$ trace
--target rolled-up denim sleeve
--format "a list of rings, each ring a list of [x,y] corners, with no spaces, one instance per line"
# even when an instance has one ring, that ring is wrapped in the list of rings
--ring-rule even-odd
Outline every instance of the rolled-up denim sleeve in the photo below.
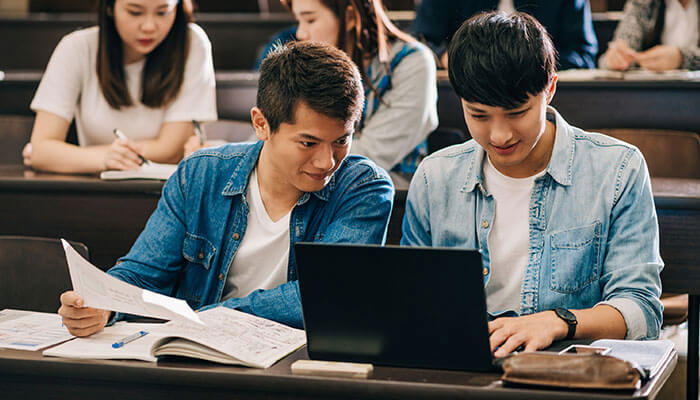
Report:
[[[660,301],[661,287],[660,275],[663,265],[659,249],[659,230],[649,176],[645,161],[637,149],[630,150],[629,157],[623,161],[623,166],[617,176],[616,186],[607,245],[607,252],[604,260],[601,281],[603,292],[602,301],[598,304],[606,304],[615,308],[623,315],[627,328],[626,339],[654,339],[658,337],[661,328],[663,306]]]
[[[339,193],[338,206],[334,208],[332,220],[324,229],[320,242],[333,243],[381,244],[385,242],[386,233],[392,208],[394,190],[390,178],[383,172],[377,176],[377,169],[361,165],[356,168],[367,168],[366,173],[362,174]],[[299,328],[303,328],[303,319],[298,281],[292,280],[270,290],[258,290],[243,298],[233,298],[218,304],[207,306],[206,309],[222,305]]]

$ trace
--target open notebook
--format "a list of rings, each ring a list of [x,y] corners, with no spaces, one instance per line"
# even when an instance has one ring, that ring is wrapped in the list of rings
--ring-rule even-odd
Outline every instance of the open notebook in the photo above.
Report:
[[[116,170],[104,171],[100,174],[100,179],[106,180],[144,179],[167,180],[176,170],[178,165],[172,164],[161,164],[150,161],[148,164],[144,164],[135,170],[126,170],[120,171]]]
[[[134,359],[154,362],[158,356],[172,355],[202,359],[219,363],[260,368],[266,368],[306,344],[306,339],[304,331],[262,318],[224,307],[218,307],[198,313],[205,326],[183,321],[174,321],[164,324],[139,324],[119,323],[105,329],[101,332],[86,338],[78,338],[44,351],[45,356],[88,359]],[[144,329],[148,334],[119,348],[114,349],[111,345],[123,338]]]

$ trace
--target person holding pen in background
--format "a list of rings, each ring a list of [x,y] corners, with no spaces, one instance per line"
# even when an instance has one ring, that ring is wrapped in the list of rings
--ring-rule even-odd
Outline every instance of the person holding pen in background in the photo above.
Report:
[[[202,29],[192,22],[192,5],[190,0],[101,0],[99,7],[99,26],[76,31],[65,36],[55,49],[31,105],[36,114],[31,140],[23,152],[25,164],[37,169],[67,173],[93,173],[109,169],[120,170],[139,168],[140,156],[159,163],[178,163],[183,155],[183,144],[193,133],[192,120],[204,121],[217,120],[215,82],[210,42]],[[76,121],[79,146],[65,142],[72,118]],[[114,129],[119,129],[127,139],[113,137]]]
[[[289,8],[298,22],[295,39],[301,41],[315,41],[330,44],[346,52],[359,67],[363,77],[366,102],[353,145],[352,152],[368,157],[386,170],[408,173],[413,173],[418,163],[427,153],[427,136],[438,127],[436,68],[434,57],[430,49],[399,29],[389,20],[381,0],[281,0]],[[189,138],[186,153],[196,150],[199,146],[196,138]],[[272,49],[279,41],[268,44],[268,49]]]
[[[251,120],[259,141],[255,143],[234,143],[198,151],[181,162],[177,170],[165,185],[157,208],[131,250],[107,273],[133,285],[186,300],[193,309],[223,305],[296,327],[303,326],[293,244],[298,241],[381,244],[384,240],[393,202],[393,187],[388,174],[365,157],[349,154],[355,127],[361,115],[364,98],[360,73],[345,53],[329,45],[294,42],[276,50],[262,63],[256,106],[251,111]],[[82,307],[82,300],[74,291],[62,293],[59,313],[70,333],[85,337],[100,330],[110,319],[110,311]],[[353,271],[337,271],[350,275]]]
[[[600,67],[615,70],[627,70],[636,65],[652,71],[663,71],[677,69],[700,70],[700,8],[698,0],[629,0],[625,5],[623,18],[615,30],[614,39],[599,60]]]

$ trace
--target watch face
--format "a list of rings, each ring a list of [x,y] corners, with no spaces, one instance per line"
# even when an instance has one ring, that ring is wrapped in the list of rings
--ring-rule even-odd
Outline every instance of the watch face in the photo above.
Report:
[[[573,313],[566,309],[562,308],[556,308],[554,310],[557,315],[564,320],[569,324],[573,324],[577,323],[577,321],[576,317]]]

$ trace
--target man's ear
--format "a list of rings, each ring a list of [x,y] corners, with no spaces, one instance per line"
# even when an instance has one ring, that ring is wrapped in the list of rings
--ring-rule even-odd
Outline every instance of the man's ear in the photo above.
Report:
[[[558,80],[558,77],[555,73],[552,78],[546,90],[547,92],[547,104],[550,104],[555,94]]]
[[[266,118],[262,112],[258,107],[253,107],[250,112],[252,124],[255,131],[256,137],[260,140],[267,141],[270,137],[271,132],[269,124]]]

